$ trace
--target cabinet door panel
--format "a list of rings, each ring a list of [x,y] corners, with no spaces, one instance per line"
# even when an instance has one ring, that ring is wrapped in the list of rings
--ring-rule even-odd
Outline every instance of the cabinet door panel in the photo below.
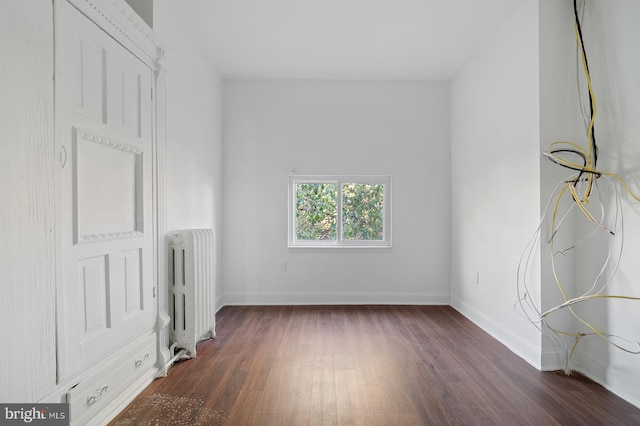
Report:
[[[57,142],[61,151],[67,155],[60,173],[59,182],[61,201],[59,211],[62,279],[59,290],[59,381],[88,368],[152,327],[155,319],[155,306],[153,302],[152,143],[152,107],[151,103],[152,71],[118,43],[74,8],[62,0],[60,4],[56,34],[56,86]]]

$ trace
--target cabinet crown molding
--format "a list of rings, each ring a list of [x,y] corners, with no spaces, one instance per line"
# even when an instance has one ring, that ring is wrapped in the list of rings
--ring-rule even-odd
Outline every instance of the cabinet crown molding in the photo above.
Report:
[[[158,57],[158,49],[155,32],[139,16],[125,0],[59,0],[67,1],[133,53],[151,68],[155,69]]]

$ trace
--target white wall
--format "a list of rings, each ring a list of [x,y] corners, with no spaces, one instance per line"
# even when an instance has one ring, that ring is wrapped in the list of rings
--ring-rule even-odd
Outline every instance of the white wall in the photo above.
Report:
[[[636,118],[640,113],[640,86],[636,83],[640,70],[640,58],[632,53],[640,40],[640,32],[636,24],[640,18],[640,4],[632,0],[610,2],[587,1],[582,26],[597,106],[596,133],[599,149],[598,169],[620,173],[636,193],[640,192],[638,172],[640,125]],[[578,102],[577,76],[582,79],[582,70],[576,71],[576,47],[573,19],[572,1],[540,0],[540,119],[541,151],[555,140],[570,140],[586,148],[587,142]],[[572,368],[585,374],[639,407],[640,367],[637,356],[622,351],[595,337],[581,339],[571,362]],[[611,238],[601,231],[599,236],[571,252],[570,256],[556,256],[562,261],[559,273],[569,298],[578,296],[591,287],[607,255]],[[637,280],[640,270],[636,259],[640,253],[640,203],[623,195],[624,232],[615,237],[618,243],[624,238],[624,250],[620,265],[605,293],[640,296]],[[576,311],[585,320],[604,332],[640,341],[640,332],[637,326],[640,319],[638,302],[595,300],[575,306]],[[558,291],[551,270],[548,246],[542,246],[542,304],[546,310],[563,301]],[[544,204],[557,182],[573,173],[543,160],[541,164],[541,199]],[[568,229],[563,239],[566,247],[576,242],[594,228],[580,213],[575,213],[563,227]],[[559,348],[549,340],[543,339],[543,369],[563,367]],[[602,177],[598,184],[602,188],[605,208],[610,218],[615,210],[614,193]],[[589,332],[565,312],[553,324],[573,332]],[[614,272],[611,266],[606,269],[606,276]],[[625,344],[627,348],[640,349],[634,345]],[[586,100],[586,86],[581,91]],[[569,339],[567,343],[570,350],[573,342]]]
[[[5,403],[37,401],[53,388],[56,378],[55,351],[55,294],[54,191],[53,86],[53,51],[52,2],[46,1],[3,2],[0,18],[0,134],[0,204],[0,234],[4,240],[0,247],[0,285],[2,292],[0,303],[0,400]]]
[[[540,78],[540,152],[547,151],[550,143],[557,141],[573,141],[580,142],[585,138],[581,129],[576,78],[576,46],[573,22],[574,18],[572,1],[542,0],[539,2]],[[541,262],[541,308],[547,310],[565,301],[557,287],[551,263],[550,230],[550,212],[542,227]],[[554,164],[545,157],[540,158],[540,185],[541,215],[549,202],[556,186],[567,179],[573,172]],[[547,370],[566,369],[568,352],[545,336],[542,341],[542,369]],[[568,295],[576,295],[575,280],[575,256],[556,256],[556,271]],[[575,243],[575,217],[571,217],[562,224],[561,232],[556,233],[556,249],[567,247]],[[575,330],[575,322],[568,311],[561,311],[547,318],[552,326],[561,330]],[[560,211],[564,211],[571,203],[569,197],[564,197]]]
[[[618,173],[624,178],[636,194],[640,194],[640,98],[640,57],[637,53],[640,42],[640,3],[634,0],[617,0],[610,2],[590,2],[585,12],[583,31],[597,105],[596,132],[600,155],[598,165],[599,169]],[[640,355],[632,355],[607,344],[598,337],[586,340],[578,347],[575,361],[578,370],[588,375],[631,402],[640,407]],[[616,238],[624,238],[624,247],[620,265],[606,293],[640,297],[640,216],[640,203],[623,193],[624,233]],[[603,331],[640,342],[640,302],[613,300],[606,302],[595,301],[584,307],[586,318]],[[578,282],[589,283],[593,281],[595,265],[599,265],[608,248],[603,244],[582,252],[576,263]],[[608,188],[603,178],[600,183],[604,190],[606,207],[611,213],[614,209],[613,191]],[[638,345],[624,345],[638,351]],[[613,268],[608,268],[606,273],[611,273]],[[582,143],[586,139],[582,131]],[[622,186],[618,185],[618,189],[623,192]]]
[[[189,30],[189,18],[178,2],[156,2],[154,9],[154,31],[158,36],[160,44],[165,50],[167,68],[166,99],[167,111],[166,134],[166,184],[167,230],[195,228],[213,228],[216,241],[216,295],[219,300],[222,293],[220,274],[221,233],[222,131],[222,83],[212,63],[205,57],[197,39]]]
[[[225,81],[224,100],[224,184],[223,277],[226,304],[316,303],[449,303],[449,85],[445,83],[318,81]],[[393,247],[389,249],[287,249],[287,175],[293,171],[298,174],[391,174],[393,181]],[[287,272],[279,272],[282,262],[287,262]]]
[[[533,365],[540,367],[541,342],[538,331],[515,311],[517,268],[522,251],[538,226],[540,210],[538,68],[538,13],[536,1],[529,1],[504,23],[457,75],[452,83],[451,94],[452,135],[451,140],[452,177],[451,181],[452,215],[451,238],[452,242],[451,297],[452,305]],[[539,287],[539,277],[534,277],[534,287]]]

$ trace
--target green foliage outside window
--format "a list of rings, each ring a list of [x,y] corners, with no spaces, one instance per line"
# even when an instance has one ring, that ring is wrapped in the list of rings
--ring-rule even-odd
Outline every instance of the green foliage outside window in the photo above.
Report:
[[[336,222],[337,210],[336,195],[337,191],[336,184],[326,183],[300,183],[296,185],[296,239],[301,240],[336,240]]]
[[[342,240],[384,240],[384,184],[356,183],[342,184]],[[337,202],[337,185],[333,183],[297,183],[295,188],[296,194],[296,224],[295,231],[297,240],[317,241],[322,240],[336,240]]]
[[[342,185],[342,231],[343,239],[348,240],[382,240],[384,236],[383,219],[384,191],[384,185],[380,184],[358,184],[350,183]]]

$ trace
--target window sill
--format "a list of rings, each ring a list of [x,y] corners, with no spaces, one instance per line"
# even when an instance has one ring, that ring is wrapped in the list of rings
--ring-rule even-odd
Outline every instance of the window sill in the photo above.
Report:
[[[310,244],[288,244],[288,249],[331,249],[329,250],[338,249],[363,249],[367,250],[374,249],[388,249],[392,248],[392,244],[378,245],[340,245],[332,245]]]

